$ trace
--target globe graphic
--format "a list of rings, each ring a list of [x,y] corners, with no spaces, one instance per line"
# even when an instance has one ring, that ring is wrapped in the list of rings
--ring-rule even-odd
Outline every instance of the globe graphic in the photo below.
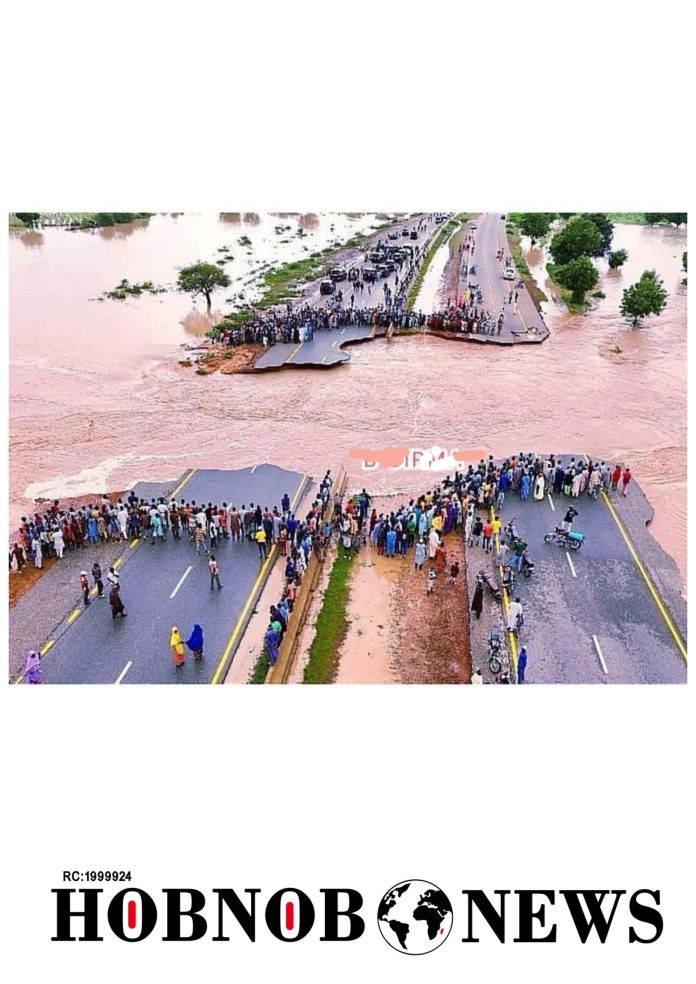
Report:
[[[400,881],[383,896],[378,909],[378,926],[383,937],[390,946],[401,952],[411,954],[424,954],[437,948],[445,941],[451,929],[453,920],[451,903],[443,891],[431,882],[420,880]]]

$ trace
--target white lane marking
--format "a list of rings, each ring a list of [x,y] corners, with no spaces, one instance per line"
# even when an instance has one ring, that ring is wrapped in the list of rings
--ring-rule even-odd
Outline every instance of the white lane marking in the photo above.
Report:
[[[170,599],[174,598],[185,580],[192,569],[192,566],[189,566],[184,573],[171,594],[170,595]]]
[[[346,330],[345,327],[341,330],[341,334],[343,334],[345,331]]]
[[[555,511],[555,506],[552,498],[550,493],[547,493],[548,500],[552,510]]]
[[[321,360],[321,364],[324,364],[326,360],[327,356],[323,356]]]
[[[255,470],[259,466],[255,465],[250,469],[250,474],[254,474]]]
[[[577,577],[577,576],[573,563],[571,559],[569,551],[565,551],[565,555],[566,555],[571,572],[573,577]]]
[[[116,685],[120,684],[128,671],[133,664],[132,660],[127,662],[124,668],[115,682],[115,686]]]
[[[593,634],[592,638],[604,673],[608,676],[608,669],[601,649],[599,643],[597,636]]]
[[[335,348],[337,346],[338,342],[339,341],[335,341],[336,342],[332,343],[332,346],[330,347]]]

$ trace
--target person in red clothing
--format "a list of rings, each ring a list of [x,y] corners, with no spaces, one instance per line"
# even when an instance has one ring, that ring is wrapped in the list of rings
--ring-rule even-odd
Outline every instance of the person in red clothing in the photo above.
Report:
[[[624,498],[627,494],[627,489],[632,477],[632,475],[629,467],[627,466],[623,472],[622,481],[622,486],[621,493]]]
[[[492,549],[493,526],[490,520],[486,520],[482,530],[483,538],[483,548],[486,552],[490,552]]]
[[[617,464],[614,469],[611,475],[611,489],[616,490],[620,479],[622,470],[621,465]]]

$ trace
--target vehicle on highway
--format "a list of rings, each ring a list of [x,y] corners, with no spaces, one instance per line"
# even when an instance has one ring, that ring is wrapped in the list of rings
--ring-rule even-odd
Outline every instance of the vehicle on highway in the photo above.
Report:
[[[335,293],[335,286],[332,280],[323,280],[320,284],[320,295],[329,295]]]
[[[371,266],[367,266],[363,268],[362,275],[364,282],[375,282],[377,279],[378,273],[376,268]]]
[[[384,250],[380,249],[373,249],[367,253],[367,259],[372,262],[378,262],[382,260],[385,254]]]
[[[333,268],[329,272],[329,278],[335,283],[340,282],[346,279],[346,272],[342,269],[337,267]]]
[[[502,662],[501,645],[500,630],[495,625],[491,630],[488,642],[488,664],[490,672],[495,675],[501,672],[503,664]]]
[[[410,239],[413,240],[417,240],[418,236],[418,234],[416,230],[411,230],[410,235]]]
[[[506,267],[503,272],[503,279],[508,280],[514,280],[516,276],[515,270],[511,267]]]
[[[469,226],[472,230],[476,230],[478,227],[478,223],[475,221],[469,221]]]
[[[390,232],[387,237],[391,240],[397,240],[398,238],[398,233],[396,232]]]
[[[408,229],[407,228],[403,228],[405,229],[402,229],[402,237],[409,237],[410,234]]]
[[[553,532],[549,533],[544,536],[545,543],[555,543],[560,546],[575,551],[580,549],[585,539],[584,534],[578,531],[570,530],[566,530],[560,527],[556,527]]]

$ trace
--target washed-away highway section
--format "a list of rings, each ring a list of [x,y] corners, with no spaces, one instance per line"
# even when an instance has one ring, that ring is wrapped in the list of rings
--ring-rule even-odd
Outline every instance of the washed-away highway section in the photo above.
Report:
[[[222,589],[211,589],[206,551],[196,554],[195,545],[186,536],[175,542],[170,534],[165,543],[133,540],[119,569],[122,600],[128,617],[112,619],[108,596],[102,600],[93,596],[88,608],[76,605],[50,639],[44,643],[43,674],[46,684],[222,683],[277,554],[271,546],[266,560],[261,559],[256,545],[245,539],[238,542],[222,541],[216,551]],[[287,492],[293,510],[297,508],[309,484],[308,476],[266,464],[235,471],[196,469],[176,491],[176,497],[199,503],[257,504],[273,508]],[[204,658],[196,663],[188,651],[184,667],[174,667],[168,643],[172,626],[177,626],[184,641],[196,622],[204,631]],[[92,565],[85,549],[86,570]]]

